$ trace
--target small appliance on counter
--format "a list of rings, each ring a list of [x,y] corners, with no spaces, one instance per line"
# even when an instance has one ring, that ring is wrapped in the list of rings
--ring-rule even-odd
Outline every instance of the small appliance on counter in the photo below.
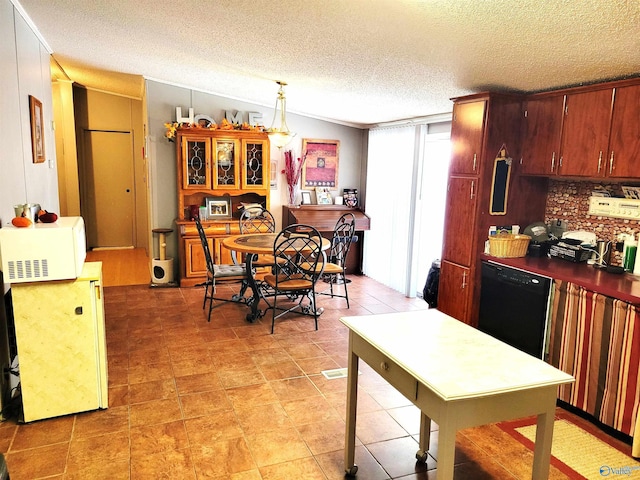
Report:
[[[550,247],[549,254],[553,259],[553,257],[578,263],[587,261],[592,255],[596,247],[596,236],[594,233],[581,231],[572,231],[570,232],[565,232],[560,240],[555,241]]]
[[[538,257],[542,257],[548,254],[550,245],[551,245],[548,225],[543,222],[536,222],[529,225],[525,228],[523,233],[531,237],[531,239],[527,251],[527,256]]]
[[[86,245],[84,221],[82,217],[59,217],[54,223],[36,223],[27,228],[20,228],[8,225],[0,229],[0,268],[4,274],[4,281],[10,284],[28,282],[74,279],[81,274],[86,256]]]

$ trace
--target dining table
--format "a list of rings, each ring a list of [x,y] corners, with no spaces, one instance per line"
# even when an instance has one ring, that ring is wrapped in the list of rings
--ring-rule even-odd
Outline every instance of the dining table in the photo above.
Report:
[[[252,233],[229,236],[223,239],[222,243],[223,247],[243,255],[246,266],[247,278],[247,282],[252,291],[252,299],[247,302],[251,309],[246,318],[249,322],[253,322],[264,314],[259,307],[260,300],[266,296],[266,293],[261,289],[256,277],[253,263],[259,255],[274,255],[274,242],[280,233]],[[324,251],[330,247],[331,243],[328,239],[321,237],[321,249]]]

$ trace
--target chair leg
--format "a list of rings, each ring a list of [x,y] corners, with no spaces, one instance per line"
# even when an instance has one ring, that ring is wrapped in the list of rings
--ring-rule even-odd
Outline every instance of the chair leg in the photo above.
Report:
[[[348,294],[347,283],[348,283],[344,273],[341,274],[344,289],[345,297],[348,309],[350,308]]]
[[[271,334],[275,333],[274,332],[275,320],[276,313],[277,299],[277,294],[275,294],[273,300],[272,317]]]

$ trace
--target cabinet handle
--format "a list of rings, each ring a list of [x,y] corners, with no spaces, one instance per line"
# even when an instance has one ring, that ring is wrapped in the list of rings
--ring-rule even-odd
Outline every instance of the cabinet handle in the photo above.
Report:
[[[471,184],[470,193],[470,199],[473,199],[475,196],[475,180],[473,180]]]
[[[560,155],[558,168],[561,168],[562,166],[563,161],[563,157],[561,156]]]
[[[473,158],[473,170],[475,173],[476,169],[477,159],[477,154],[474,153]]]
[[[380,366],[383,371],[387,371],[389,370],[389,366],[388,363],[383,361],[384,362],[381,362]]]
[[[467,272],[465,270],[463,273],[462,283],[461,288],[464,289],[466,288],[467,284],[466,280],[467,276]]]
[[[551,172],[553,173],[554,172],[555,164],[555,156],[556,156],[555,152],[552,152]]]
[[[598,165],[598,173],[602,172],[601,171],[602,157],[602,152],[601,150],[599,154]]]
[[[612,173],[614,161],[614,151],[611,151],[611,153],[609,163],[609,175],[613,174]]]

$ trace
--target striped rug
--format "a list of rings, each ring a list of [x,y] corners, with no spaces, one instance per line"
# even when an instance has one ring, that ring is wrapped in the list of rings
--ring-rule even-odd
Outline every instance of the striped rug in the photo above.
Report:
[[[617,442],[611,442],[605,441],[605,435],[597,433],[597,426],[586,430],[572,421],[571,417],[556,415],[552,448],[552,456],[551,463],[572,480],[586,480],[608,478],[640,479],[640,462],[629,455],[630,447],[627,452],[621,451]],[[511,422],[503,422],[497,425],[533,451],[536,431],[535,416],[527,419]]]

